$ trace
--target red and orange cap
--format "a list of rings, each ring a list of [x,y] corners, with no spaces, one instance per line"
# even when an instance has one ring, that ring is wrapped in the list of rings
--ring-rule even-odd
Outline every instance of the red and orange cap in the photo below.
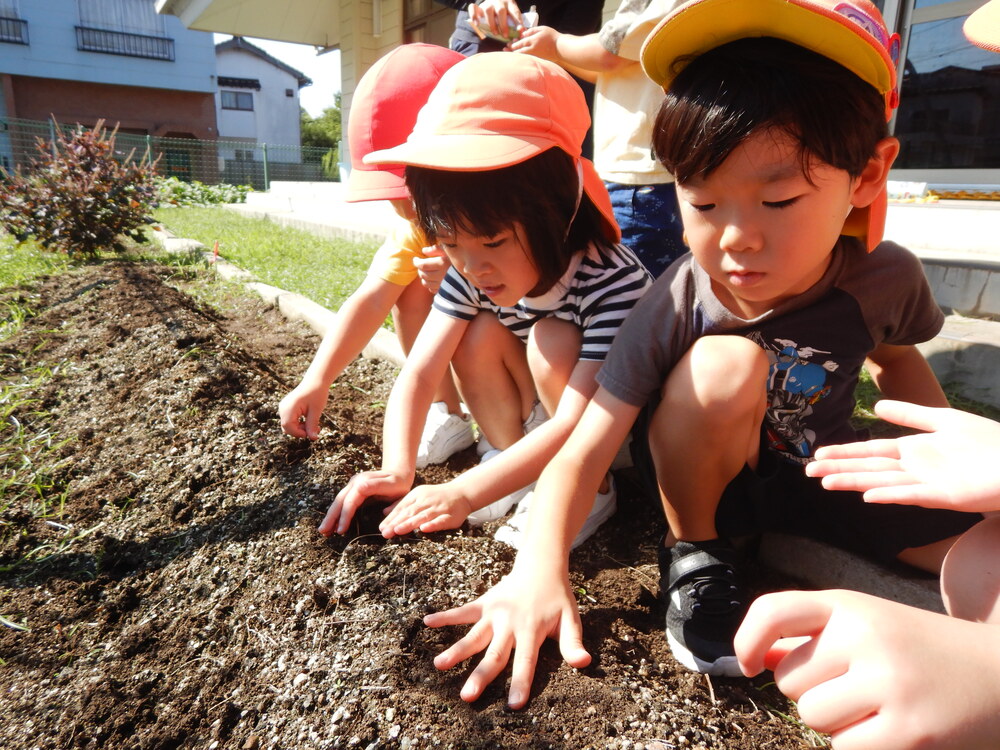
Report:
[[[560,148],[576,160],[582,173],[583,189],[601,213],[606,237],[615,242],[621,237],[606,188],[591,162],[581,156],[581,144],[590,125],[589,110],[579,85],[560,67],[550,62],[526,55],[497,52],[478,54],[463,60],[447,71],[428,99],[405,143],[370,154],[364,159],[366,164],[400,164],[455,171],[483,171],[515,165],[553,147]]]
[[[359,81],[352,100],[348,125],[348,143],[352,167],[347,186],[345,201],[352,202],[379,200],[406,199],[410,196],[404,184],[403,167],[366,164],[363,160],[372,151],[393,147],[405,141],[412,129],[418,114],[446,70],[465,58],[461,54],[437,45],[414,43],[397,47],[377,61]]]

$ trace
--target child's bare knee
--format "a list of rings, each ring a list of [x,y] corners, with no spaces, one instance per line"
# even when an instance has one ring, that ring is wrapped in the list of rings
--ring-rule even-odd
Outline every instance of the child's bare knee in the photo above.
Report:
[[[467,327],[452,357],[452,364],[459,373],[466,370],[482,367],[485,360],[494,362],[502,356],[503,346],[503,339],[510,335],[506,328],[493,315],[480,313],[474,318]]]
[[[553,379],[565,382],[579,360],[582,338],[582,330],[572,322],[549,317],[538,321],[533,325],[529,334],[526,350],[528,365],[535,383],[541,384]]]
[[[664,400],[673,408],[695,408],[709,417],[714,413],[722,415],[734,415],[749,411],[757,411],[766,396],[766,381],[769,365],[765,352],[750,340],[739,336],[708,336],[697,340],[671,374],[664,388]]]
[[[993,516],[976,525],[957,540],[945,558],[941,573],[942,594],[947,608],[952,616],[968,620],[1000,624],[1000,516]]]

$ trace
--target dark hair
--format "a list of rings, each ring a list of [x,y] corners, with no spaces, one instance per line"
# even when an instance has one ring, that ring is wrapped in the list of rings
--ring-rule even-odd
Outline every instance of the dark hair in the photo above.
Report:
[[[712,173],[747,137],[773,128],[791,135],[799,144],[804,175],[808,178],[813,158],[858,177],[874,153],[876,144],[887,135],[884,98],[875,88],[839,64],[819,54],[783,40],[767,37],[742,39],[721,46],[692,59],[677,76],[663,100],[654,125],[653,152],[680,183]]]
[[[433,243],[439,235],[449,235],[459,230],[479,236],[492,236],[509,229],[516,222],[522,225],[528,246],[526,250],[539,274],[539,285],[530,293],[534,296],[548,291],[566,272],[572,255],[592,242],[605,243],[599,212],[584,192],[576,211],[580,182],[573,158],[561,149],[554,147],[513,166],[483,171],[450,171],[408,166],[405,174],[406,184],[411,194],[420,227]]]

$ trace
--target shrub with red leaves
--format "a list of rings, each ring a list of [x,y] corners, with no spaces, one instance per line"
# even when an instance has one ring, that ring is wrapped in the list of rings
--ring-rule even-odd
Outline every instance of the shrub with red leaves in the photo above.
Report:
[[[134,159],[134,153],[120,154],[115,151],[115,130],[108,134],[101,121],[92,129],[78,128],[69,135],[59,131],[54,145],[38,138],[37,148],[39,155],[23,173],[19,166],[15,173],[4,172],[4,180],[0,184],[0,225],[20,242],[33,238],[43,247],[72,256],[92,256],[103,250],[125,251],[122,237],[144,242],[143,227],[154,222],[148,213],[155,200],[155,162]]]

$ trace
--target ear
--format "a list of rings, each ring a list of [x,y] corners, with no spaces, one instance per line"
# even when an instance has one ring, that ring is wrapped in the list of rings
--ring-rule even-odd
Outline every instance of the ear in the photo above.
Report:
[[[852,192],[851,204],[859,208],[869,206],[884,188],[887,181],[890,169],[899,153],[900,147],[899,141],[893,137],[887,137],[877,142],[874,154],[869,161],[858,178]]]

